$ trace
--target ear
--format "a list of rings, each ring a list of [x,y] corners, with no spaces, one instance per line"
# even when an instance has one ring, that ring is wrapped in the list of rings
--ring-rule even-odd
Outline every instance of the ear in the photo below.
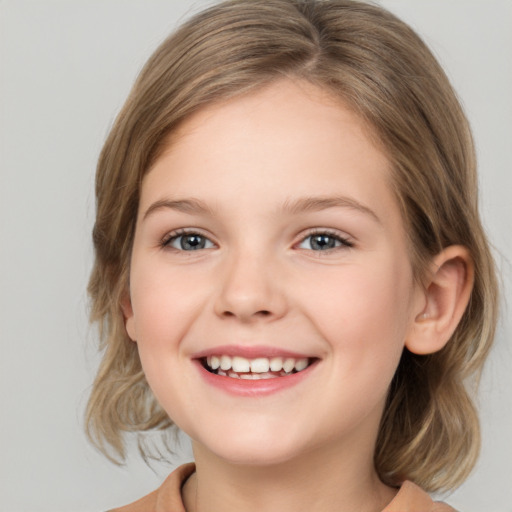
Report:
[[[464,246],[454,245],[446,248],[433,259],[430,273],[424,293],[424,299],[419,309],[415,314],[413,325],[406,340],[405,345],[411,352],[422,355],[436,352],[442,349],[450,339],[460,321],[469,302],[474,280],[474,265],[468,250]]]
[[[123,294],[121,301],[121,307],[124,319],[125,327],[128,335],[132,341],[136,341],[135,330],[135,323],[134,314],[129,291],[127,289]]]

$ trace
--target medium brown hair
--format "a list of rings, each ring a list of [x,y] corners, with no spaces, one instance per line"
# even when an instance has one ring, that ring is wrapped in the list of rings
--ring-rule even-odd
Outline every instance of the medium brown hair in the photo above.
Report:
[[[405,349],[389,392],[375,451],[375,466],[382,481],[393,486],[408,478],[430,491],[454,488],[464,480],[475,463],[479,445],[478,419],[467,388],[478,376],[493,339],[497,312],[497,287],[493,261],[478,214],[476,166],[473,143],[468,123],[446,76],[427,47],[409,27],[387,11],[372,4],[350,0],[234,0],[218,4],[193,17],[159,47],[142,70],[104,145],[98,164],[96,180],[97,215],[93,235],[96,258],[88,287],[92,303],[91,320],[99,324],[103,357],[87,408],[87,433],[105,453],[109,445],[122,460],[125,456],[123,432],[165,431],[173,424],[154,398],[142,371],[136,345],[127,337],[120,302],[127,290],[130,258],[142,179],[178,124],[204,106],[255,90],[282,77],[306,80],[338,97],[366,121],[390,160],[392,171],[392,185],[406,225],[414,274],[420,281],[432,257],[451,244],[461,244],[468,248],[475,267],[475,281],[469,305],[455,333],[442,351],[426,356],[414,355]]]

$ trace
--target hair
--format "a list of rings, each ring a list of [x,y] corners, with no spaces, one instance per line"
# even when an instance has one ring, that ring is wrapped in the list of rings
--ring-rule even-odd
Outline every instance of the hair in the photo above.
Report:
[[[476,272],[469,304],[453,336],[440,352],[420,357],[405,349],[391,385],[376,445],[374,464],[382,481],[393,486],[408,478],[429,491],[452,490],[469,475],[479,452],[479,423],[471,396],[493,339],[497,316],[497,284],[493,261],[479,217],[475,154],[469,125],[447,77],[428,48],[411,28],[381,7],[355,0],[230,0],[211,7],[194,16],[160,45],[142,70],[105,143],[98,162],[96,180],[97,215],[93,233],[95,260],[88,288],[91,299],[91,321],[99,323],[100,347],[104,353],[86,411],[87,432],[91,440],[108,456],[125,460],[124,432],[166,431],[174,424],[154,398],[143,373],[136,345],[126,335],[121,302],[129,287],[130,257],[142,180],[176,128],[192,114],[207,105],[254,91],[284,77],[311,82],[344,102],[366,122],[385,151],[391,165],[392,188],[400,206],[409,240],[411,262],[415,277],[421,281],[433,256],[449,245],[461,244],[469,250]]]

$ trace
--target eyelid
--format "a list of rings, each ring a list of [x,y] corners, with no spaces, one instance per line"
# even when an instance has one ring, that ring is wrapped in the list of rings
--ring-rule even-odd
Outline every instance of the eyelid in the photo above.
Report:
[[[216,247],[217,245],[210,235],[205,234],[202,229],[198,228],[178,228],[167,233],[162,237],[159,243],[160,247],[164,249],[174,250],[178,252],[194,252],[192,251],[183,251],[172,247],[170,244],[171,241],[182,236],[191,235],[198,235],[206,239],[210,242]]]
[[[335,239],[341,243],[341,245],[337,247],[326,249],[322,251],[315,251],[312,249],[303,249],[311,252],[320,253],[327,253],[339,250],[345,250],[354,247],[354,242],[352,237],[345,233],[331,228],[313,228],[305,233],[301,234],[300,239],[293,245],[299,249],[301,249],[297,246],[304,242],[308,238],[317,235],[326,235]]]
[[[312,249],[302,249],[310,252],[321,253],[327,253],[340,250],[354,248],[354,242],[352,237],[341,231],[330,228],[313,228],[302,233],[295,243],[293,244],[293,248],[300,249],[299,245],[304,242],[307,238],[317,235],[326,235],[335,239],[342,244],[337,247],[326,249],[322,251],[316,251]],[[189,227],[191,228],[179,228],[166,233],[161,239],[159,243],[160,247],[164,249],[175,250],[178,252],[192,252],[190,251],[184,251],[174,248],[169,244],[172,240],[183,236],[196,234],[208,240],[213,246],[218,247],[218,245],[210,234],[205,234],[203,230],[199,228]]]

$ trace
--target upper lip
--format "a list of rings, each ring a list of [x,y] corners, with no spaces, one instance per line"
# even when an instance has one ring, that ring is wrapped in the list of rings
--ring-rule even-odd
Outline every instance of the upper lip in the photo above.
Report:
[[[279,348],[274,346],[252,345],[220,345],[197,352],[191,357],[194,359],[201,359],[210,356],[216,356],[225,355],[233,357],[236,356],[252,359],[263,357],[270,358],[275,357],[294,358],[298,359],[315,357],[310,354],[306,354]]]

